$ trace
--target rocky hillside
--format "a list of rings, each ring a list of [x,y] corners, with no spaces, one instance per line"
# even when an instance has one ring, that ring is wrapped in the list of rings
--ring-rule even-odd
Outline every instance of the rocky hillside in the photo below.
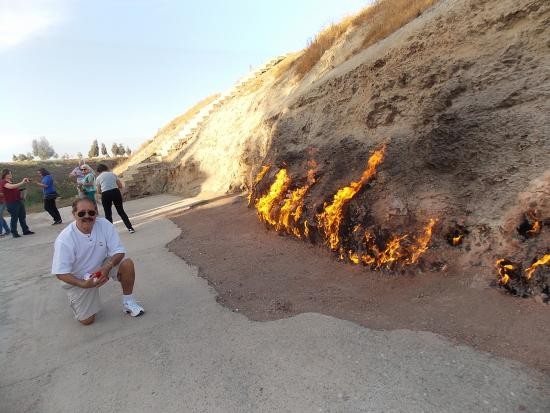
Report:
[[[349,203],[341,233],[346,249],[353,243],[352,229],[359,224],[385,234],[417,231],[432,218],[437,220],[431,245],[423,263],[433,268],[470,272],[483,286],[495,273],[495,260],[506,257],[513,264],[508,276],[550,253],[550,68],[550,2],[543,0],[442,0],[393,34],[363,50],[359,49],[367,27],[350,27],[304,78],[297,77],[294,68],[298,55],[290,55],[258,73],[223,101],[178,148],[152,163],[142,163],[138,181],[140,194],[166,190],[192,195],[202,192],[227,192],[251,189],[263,164],[271,166],[255,188],[256,199],[266,193],[280,168],[285,167],[294,187],[304,185],[312,161],[316,162],[314,182],[305,196],[303,219],[315,225],[315,217],[339,189],[360,178],[370,156],[376,149],[385,148],[384,158],[377,169],[376,175]],[[452,238],[462,238],[454,247]],[[523,223],[524,232],[516,230]]]

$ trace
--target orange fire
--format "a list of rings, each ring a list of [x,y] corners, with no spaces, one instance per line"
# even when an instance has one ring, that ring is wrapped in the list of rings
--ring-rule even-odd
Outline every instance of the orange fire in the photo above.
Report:
[[[512,278],[518,278],[519,266],[507,259],[498,259],[496,262],[498,273],[498,283],[503,286],[509,283]],[[534,273],[539,266],[546,265],[550,264],[550,254],[546,254],[536,261],[524,271],[524,275],[523,278],[528,281],[532,278]]]
[[[257,212],[260,219],[273,227],[278,231],[284,231],[299,238],[304,234],[308,237],[309,229],[306,221],[302,231],[299,221],[302,215],[304,206],[304,196],[310,188],[315,182],[315,172],[316,164],[313,160],[307,163],[311,168],[308,172],[307,183],[303,186],[294,190],[289,193],[288,190],[292,182],[291,178],[287,174],[286,169],[281,169],[277,174],[274,182],[271,186],[267,194],[258,200],[256,204]]]
[[[538,266],[545,265],[550,263],[550,254],[546,254],[535,262],[528,268],[525,271],[526,278],[529,280],[533,275],[535,271]]]
[[[496,261],[496,265],[498,272],[499,276],[498,283],[500,285],[504,285],[508,284],[510,280],[513,276],[513,273],[517,271],[518,269],[517,265],[506,259],[499,259]]]
[[[254,182],[253,187],[257,185],[264,177],[267,172],[269,171],[270,167],[270,165],[263,165],[259,173],[257,175]],[[253,191],[250,191],[249,195],[248,196],[248,205],[250,206],[252,203],[252,199]]]
[[[530,230],[526,231],[526,234],[530,237],[536,236],[541,230],[541,222],[539,221],[535,221],[532,226]]]
[[[394,236],[388,243],[384,251],[380,254],[378,266],[384,266],[388,267],[397,262],[407,254],[402,248],[402,241],[406,239],[409,235],[404,235],[402,236]]]
[[[260,220],[274,226],[277,224],[276,218],[272,217],[273,211],[285,195],[291,182],[291,181],[287,174],[286,169],[281,169],[277,174],[274,181],[267,194],[260,198],[256,203],[257,214]]]
[[[338,252],[341,260],[347,259],[356,264],[360,263],[375,268],[390,268],[399,263],[409,265],[417,263],[421,255],[427,250],[436,220],[430,219],[422,234],[416,237],[405,234],[389,236],[383,247],[381,242],[376,240],[375,233],[357,224],[353,229],[354,237],[359,243],[359,250],[355,251],[344,246],[340,238],[340,231],[344,218],[344,210],[346,206],[361,189],[369,181],[375,176],[378,167],[384,159],[385,146],[373,152],[367,163],[367,167],[359,180],[337,191],[331,204],[325,203],[322,212],[316,215],[317,227],[331,249]],[[276,175],[274,181],[265,195],[255,201],[258,217],[264,222],[278,231],[283,231],[298,238],[309,238],[311,227],[307,219],[300,223],[303,214],[305,196],[315,181],[316,163],[310,160],[306,184],[291,191],[292,181],[288,175],[286,169],[281,169]],[[256,178],[255,186],[262,180],[270,167],[264,166]]]
[[[384,157],[385,147],[375,151],[368,160],[367,168],[363,173],[359,181],[353,182],[348,186],[341,189],[335,194],[332,203],[328,206],[325,202],[323,212],[317,215],[317,219],[320,229],[327,239],[328,244],[332,250],[337,250],[340,243],[339,233],[341,224],[343,219],[343,209],[348,203],[371,178],[375,175],[377,166],[382,162]]]
[[[292,235],[301,238],[302,234],[299,226],[299,220],[303,212],[304,196],[310,188],[315,182],[315,169],[316,165],[314,162],[309,165],[313,168],[308,171],[308,177],[306,185],[296,189],[290,193],[290,197],[286,198],[281,208],[275,229],[279,231],[283,230]],[[310,231],[307,227],[307,222],[304,225],[304,233],[307,237]]]
[[[399,235],[393,235],[382,250],[378,245],[374,233],[369,230],[365,230],[362,246],[367,252],[361,253],[351,250],[349,250],[347,255],[350,261],[356,264],[363,263],[364,265],[376,268],[392,268],[395,264],[400,263],[407,265],[415,264],[423,253],[427,250],[436,220],[432,218],[427,225],[422,236],[417,238],[413,244],[407,241],[411,238],[409,234]],[[362,231],[361,226],[356,226],[353,231]]]
[[[454,246],[458,246],[462,241],[463,236],[462,234],[454,237],[452,237],[452,245]]]
[[[419,257],[427,250],[430,241],[432,236],[433,228],[437,220],[432,218],[427,225],[424,231],[424,234],[416,239],[416,244],[417,245],[413,246],[412,253],[408,261],[409,264],[413,264],[417,262]]]

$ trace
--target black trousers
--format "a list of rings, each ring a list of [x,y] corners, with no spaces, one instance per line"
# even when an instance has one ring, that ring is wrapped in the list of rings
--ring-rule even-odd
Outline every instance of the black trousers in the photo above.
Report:
[[[29,227],[27,226],[26,219],[26,212],[25,207],[22,201],[15,201],[17,202],[7,203],[6,205],[11,217],[10,227],[12,234],[17,234],[17,220],[20,223],[23,233],[29,232]]]
[[[56,202],[55,198],[53,199],[44,199],[44,210],[48,212],[52,217],[54,221],[61,221],[61,217],[59,212],[56,206]]]
[[[101,200],[105,215],[105,218],[111,222],[113,222],[112,217],[112,205],[114,205],[118,214],[123,221],[125,225],[128,229],[132,229],[132,225],[128,217],[123,208],[123,204],[121,192],[118,188],[115,188],[101,193]]]

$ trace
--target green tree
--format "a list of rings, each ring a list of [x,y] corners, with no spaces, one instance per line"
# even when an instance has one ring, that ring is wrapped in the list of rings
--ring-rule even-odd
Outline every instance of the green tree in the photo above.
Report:
[[[83,158],[83,154],[81,152],[77,152],[77,153],[76,155],[78,159],[82,159]]]
[[[107,151],[107,149],[104,143],[102,143],[101,146],[101,154],[106,157],[110,156],[109,155]]]
[[[19,159],[18,158],[16,154],[13,154],[12,157],[12,161],[15,162]]]
[[[115,143],[113,143],[111,148],[111,152],[114,157],[115,157],[119,155],[119,148],[117,144]]]
[[[32,145],[32,155],[39,157],[42,160],[50,159],[55,155],[55,151],[49,142],[45,137],[41,137],[38,140],[33,138]]]
[[[129,147],[128,145],[126,148],[126,155],[129,156],[130,156],[132,152],[130,148]]]
[[[125,154],[125,149],[124,145],[120,143],[118,146],[118,153],[120,156],[124,156]]]
[[[91,147],[88,153],[88,157],[91,158],[100,156],[99,155],[99,147],[97,139],[95,139],[92,143]]]

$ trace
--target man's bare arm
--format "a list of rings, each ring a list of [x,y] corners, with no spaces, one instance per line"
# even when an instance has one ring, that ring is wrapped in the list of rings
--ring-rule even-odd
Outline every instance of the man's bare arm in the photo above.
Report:
[[[125,255],[125,253],[117,253],[107,259],[101,268],[103,275],[108,276],[109,272],[121,262]]]
[[[71,274],[56,274],[56,277],[60,280],[69,284],[75,286],[82,288],[93,288],[98,286],[98,284],[94,282],[94,280],[93,279],[83,280],[76,277]]]

